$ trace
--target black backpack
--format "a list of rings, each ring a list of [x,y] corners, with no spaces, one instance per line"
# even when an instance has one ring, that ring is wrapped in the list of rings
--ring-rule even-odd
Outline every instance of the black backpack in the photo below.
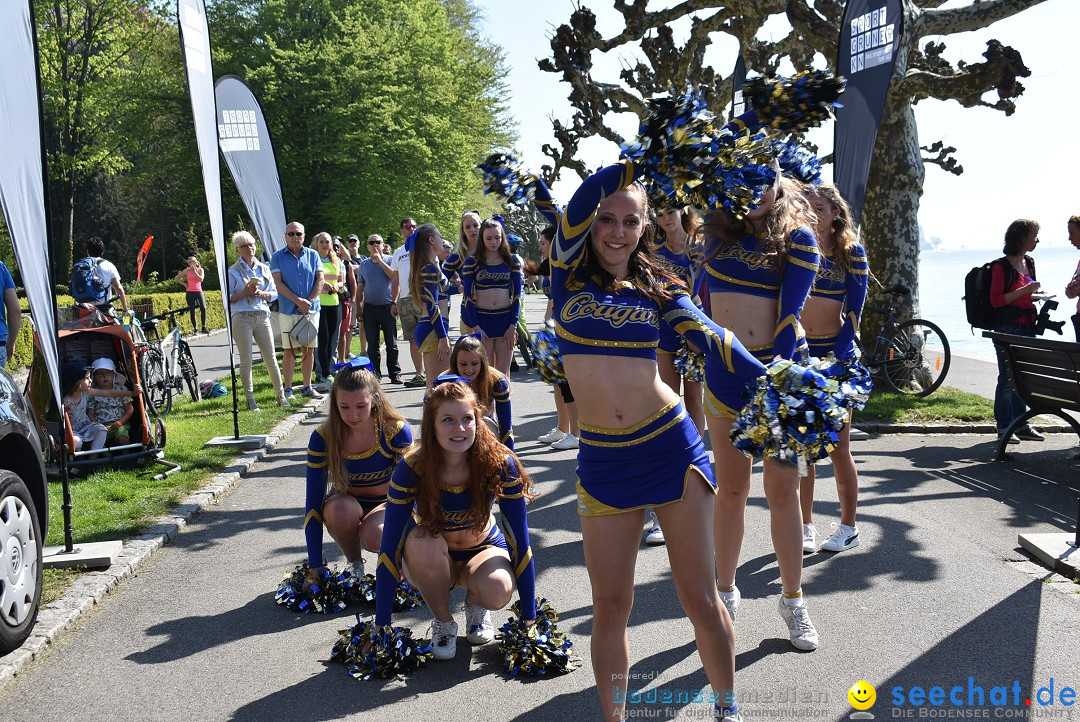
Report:
[[[107,299],[108,286],[101,277],[98,268],[98,264],[101,259],[94,257],[84,257],[73,264],[70,288],[71,293],[76,302],[97,304],[104,303]]]
[[[964,287],[965,293],[963,297],[968,322],[972,327],[990,331],[1007,317],[1017,315],[1009,307],[995,309],[990,302],[990,291],[993,265],[997,263],[1005,263],[1004,269],[1006,274],[1005,283],[1006,288],[1012,284],[1016,271],[1003,257],[971,269],[966,276]],[[1027,258],[1034,278],[1034,260]]]

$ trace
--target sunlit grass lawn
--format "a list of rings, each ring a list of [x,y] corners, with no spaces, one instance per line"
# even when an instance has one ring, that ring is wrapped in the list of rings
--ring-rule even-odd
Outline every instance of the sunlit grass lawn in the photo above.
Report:
[[[129,538],[142,532],[184,497],[205,486],[210,478],[227,466],[239,455],[236,449],[203,447],[204,443],[213,437],[234,435],[232,399],[231,394],[194,403],[187,394],[174,399],[172,412],[164,417],[167,433],[164,459],[181,465],[182,469],[160,480],[151,477],[167,468],[156,463],[140,471],[122,471],[104,470],[71,480],[73,540],[77,543]],[[305,400],[297,394],[290,409],[278,406],[273,388],[262,364],[254,366],[254,391],[261,411],[247,412],[238,377],[240,434],[265,434],[279,421],[295,412]],[[59,479],[49,483],[50,525],[46,543],[50,545],[64,544],[63,493]],[[59,598],[79,573],[70,570],[45,569],[43,602]],[[220,381],[231,390],[231,380],[227,377]]]
[[[856,412],[855,423],[864,422],[926,424],[944,424],[993,423],[993,401],[978,395],[943,386],[926,397],[897,394],[875,390],[863,411]]]

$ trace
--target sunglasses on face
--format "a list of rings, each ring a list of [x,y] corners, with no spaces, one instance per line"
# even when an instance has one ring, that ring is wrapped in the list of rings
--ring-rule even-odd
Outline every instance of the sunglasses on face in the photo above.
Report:
[[[304,236],[304,232],[294,231],[290,231],[285,234],[289,237],[302,237]]]

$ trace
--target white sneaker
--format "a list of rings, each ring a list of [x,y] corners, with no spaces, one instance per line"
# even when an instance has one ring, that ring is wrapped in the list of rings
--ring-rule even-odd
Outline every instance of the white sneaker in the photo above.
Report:
[[[857,527],[850,526],[842,524],[834,524],[835,529],[826,541],[819,546],[821,550],[833,552],[838,552],[859,546],[859,536]]]
[[[558,427],[553,427],[550,431],[538,437],[538,441],[547,444],[549,444],[559,440],[563,437],[566,432],[562,432]]]
[[[736,586],[733,592],[730,593],[718,591],[719,596],[726,608],[733,624],[735,622],[736,616],[741,600],[741,594]]]
[[[805,554],[814,553],[817,549],[817,545],[816,540],[817,536],[816,527],[812,522],[808,524],[803,524],[803,553]]]
[[[568,432],[562,438],[551,444],[551,449],[562,450],[566,450],[577,449],[579,446],[579,442],[578,438]]]
[[[467,639],[471,644],[478,645],[486,644],[494,639],[494,629],[491,619],[490,610],[477,605],[470,604],[466,601],[465,606]]]
[[[805,601],[797,605],[786,604],[782,596],[779,601],[779,612],[788,627],[792,645],[801,650],[808,651],[815,650],[818,646],[819,639],[818,634],[810,618]]]
[[[658,521],[657,521],[646,535],[645,540],[646,545],[652,546],[665,544],[665,539],[663,531]]]
[[[436,619],[432,621],[430,628],[433,655],[436,660],[444,661],[452,659],[455,655],[458,630],[456,621],[442,622]]]
[[[365,573],[365,564],[362,557],[358,557],[349,563],[350,570],[353,577],[358,580],[364,579]]]

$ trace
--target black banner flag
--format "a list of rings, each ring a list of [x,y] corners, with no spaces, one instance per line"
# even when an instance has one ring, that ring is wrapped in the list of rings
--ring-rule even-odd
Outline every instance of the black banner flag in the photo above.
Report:
[[[836,111],[834,151],[834,179],[841,193],[851,206],[856,225],[860,222],[872,155],[902,33],[903,17],[901,0],[848,0],[841,26],[836,72],[847,79],[847,86],[842,99],[843,107]]]
[[[742,89],[745,83],[747,74],[745,62],[741,50],[736,61],[732,75],[732,79],[733,83],[732,88],[732,109],[731,118],[734,118],[742,114],[746,109],[745,103],[743,99]]]
[[[217,102],[219,147],[265,251],[270,255],[284,246],[286,216],[278,166],[262,109],[253,93],[243,81],[235,76],[228,75],[216,80],[215,89]]]

